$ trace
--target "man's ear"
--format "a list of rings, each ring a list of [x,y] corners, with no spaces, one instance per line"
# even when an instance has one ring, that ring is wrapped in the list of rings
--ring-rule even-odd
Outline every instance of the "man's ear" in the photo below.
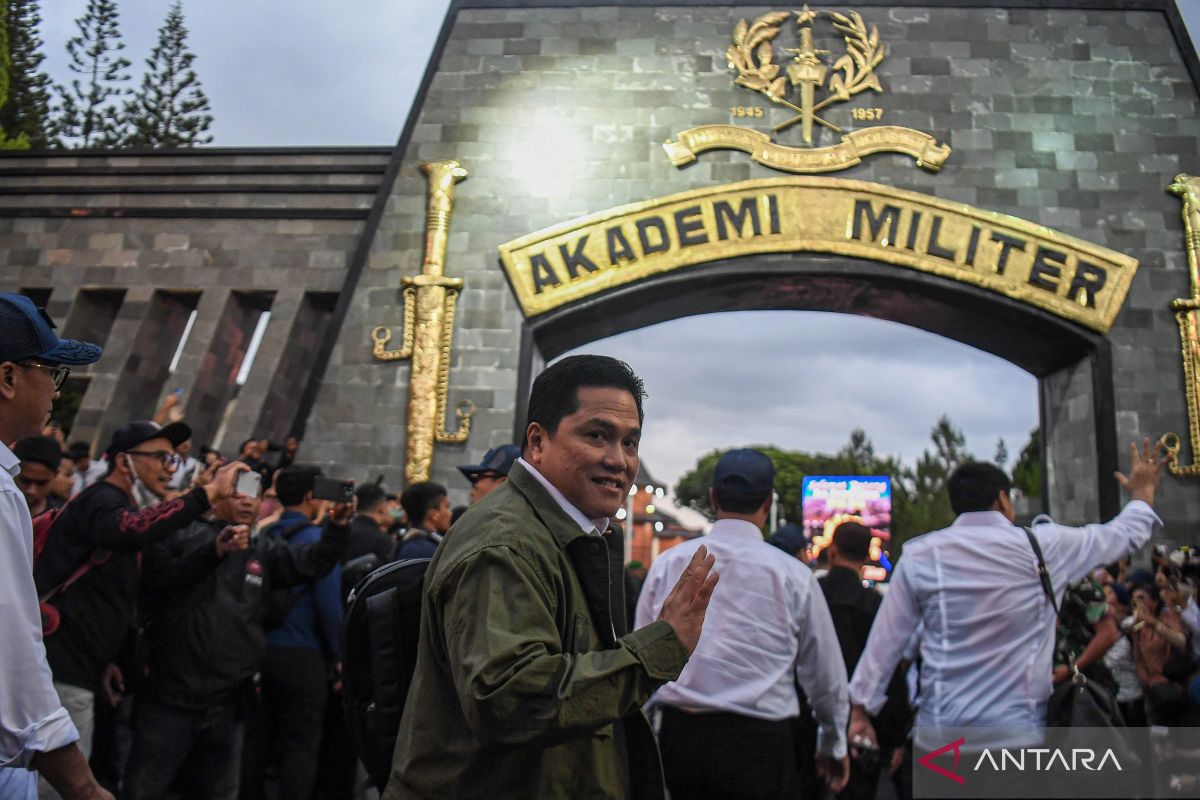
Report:
[[[774,501],[774,491],[772,490],[768,495],[764,503],[760,508],[760,512],[767,514],[769,518],[770,511]]]
[[[708,495],[710,506],[715,512],[719,512],[720,508],[716,496],[715,491],[711,486],[708,490]]]
[[[0,398],[6,400],[10,400],[14,399],[16,392],[15,384],[17,368],[17,364],[7,361],[0,363]]]
[[[526,432],[526,451],[530,457],[530,462],[536,466],[541,461],[541,452],[549,435],[539,422],[531,422]]]

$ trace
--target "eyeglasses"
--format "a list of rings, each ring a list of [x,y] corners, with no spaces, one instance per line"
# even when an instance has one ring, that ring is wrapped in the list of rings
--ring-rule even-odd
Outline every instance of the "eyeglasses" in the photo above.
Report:
[[[155,457],[159,459],[163,467],[168,469],[178,467],[180,460],[179,456],[174,453],[167,451],[127,451],[128,454],[150,457]]]
[[[473,486],[483,480],[496,480],[505,477],[497,473],[491,472],[487,473],[479,473],[473,475],[468,479],[472,486]]]
[[[23,361],[18,364],[23,367],[34,368],[38,368],[46,370],[52,374],[56,391],[60,390],[70,373],[70,368],[62,365],[52,365],[34,361]]]

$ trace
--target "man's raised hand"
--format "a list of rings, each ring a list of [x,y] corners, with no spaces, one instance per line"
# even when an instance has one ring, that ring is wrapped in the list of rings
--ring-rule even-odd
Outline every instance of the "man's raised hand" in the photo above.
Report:
[[[1144,437],[1140,454],[1136,441],[1131,444],[1132,465],[1128,476],[1118,471],[1115,476],[1119,483],[1130,495],[1133,500],[1141,500],[1152,505],[1159,482],[1163,465],[1169,460],[1162,454],[1164,447],[1161,441],[1152,446],[1149,437]]]
[[[705,546],[701,545],[664,601],[658,618],[669,623],[690,656],[697,646],[709,602],[720,575],[712,571],[715,561],[715,556],[710,555]]]

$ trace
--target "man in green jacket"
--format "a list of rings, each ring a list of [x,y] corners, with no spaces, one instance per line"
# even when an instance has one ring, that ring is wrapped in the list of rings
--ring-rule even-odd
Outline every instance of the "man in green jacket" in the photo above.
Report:
[[[607,522],[623,504],[637,472],[642,420],[643,384],[623,361],[589,354],[565,359],[544,370],[532,387],[522,458],[513,466],[506,483],[472,506],[447,534],[426,573],[419,650],[384,800],[411,798],[663,798],[664,791],[657,749],[641,707],[660,684],[677,678],[698,641],[707,606],[718,577],[705,547],[701,547],[664,603],[658,619],[642,629],[626,633],[621,538]]]

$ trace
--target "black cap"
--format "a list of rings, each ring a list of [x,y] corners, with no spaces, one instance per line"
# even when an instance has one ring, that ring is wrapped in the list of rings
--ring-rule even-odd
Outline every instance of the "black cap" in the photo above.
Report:
[[[145,420],[131,422],[120,428],[114,433],[105,453],[110,461],[117,453],[128,452],[144,442],[158,438],[167,438],[174,448],[192,436],[191,428],[185,422],[175,422],[162,427],[152,421]]]
[[[715,467],[712,484],[714,488],[728,490],[749,496],[762,496],[772,491],[775,477],[775,468],[770,458],[760,451],[752,449],[739,449],[729,451],[722,455]]]
[[[18,441],[13,448],[13,452],[21,462],[32,462],[41,464],[53,471],[57,471],[62,459],[62,454],[59,444],[55,439],[45,436],[33,436]]]
[[[37,307],[30,298],[23,295],[0,292],[0,361],[18,361],[34,358],[65,365],[84,365],[93,363],[100,358],[102,351],[98,345],[67,339],[61,339],[54,333],[55,325],[44,309]]]
[[[502,475],[507,476],[513,464],[520,456],[520,448],[510,444],[489,449],[479,465],[464,465],[457,468],[469,479],[476,475],[488,472],[492,472]]]

